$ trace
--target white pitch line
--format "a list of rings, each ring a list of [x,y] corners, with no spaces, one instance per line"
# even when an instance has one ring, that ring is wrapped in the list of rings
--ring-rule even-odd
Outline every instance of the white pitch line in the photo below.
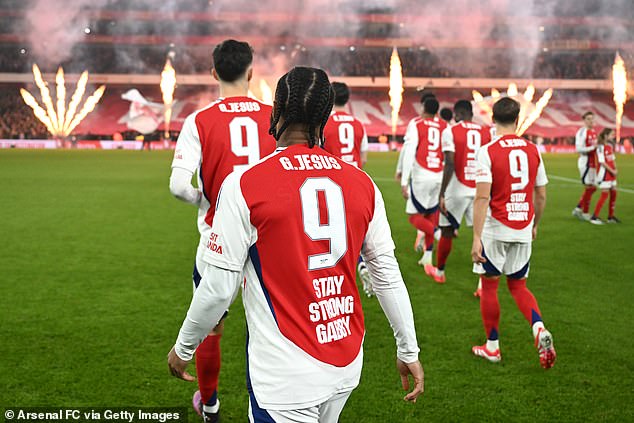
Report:
[[[556,175],[548,175],[549,178],[562,181],[569,182],[576,182],[580,184],[580,180],[578,179],[563,177]],[[624,188],[620,187],[617,184],[617,191],[622,192],[633,194],[634,194],[634,190]]]
[[[548,175],[549,178],[566,182],[569,182],[581,185],[579,179],[571,178],[564,177],[556,175]],[[397,184],[399,182],[392,178],[374,177],[373,180],[377,182],[394,182]],[[624,188],[617,186],[617,191],[632,194],[634,194],[634,190]]]

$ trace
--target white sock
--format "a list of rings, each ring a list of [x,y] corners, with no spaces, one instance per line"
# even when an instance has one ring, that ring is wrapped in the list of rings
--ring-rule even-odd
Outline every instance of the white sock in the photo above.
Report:
[[[432,257],[432,253],[434,253],[430,250],[425,250],[425,251],[422,258],[423,261],[428,261],[428,259],[431,263]]]
[[[217,399],[214,405],[210,406],[209,405],[203,404],[203,411],[207,413],[217,413],[219,409],[219,400]]]
[[[542,321],[536,321],[532,326],[533,337],[536,338],[540,329],[545,329],[545,327]]]
[[[439,276],[443,276],[444,274],[444,270],[437,269],[436,274]]]
[[[499,349],[499,340],[487,340],[486,347],[490,352],[494,352]]]

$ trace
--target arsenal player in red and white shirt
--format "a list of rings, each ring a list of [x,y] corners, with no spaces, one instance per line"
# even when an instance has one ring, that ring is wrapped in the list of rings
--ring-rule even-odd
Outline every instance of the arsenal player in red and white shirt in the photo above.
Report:
[[[346,111],[346,105],[349,99],[350,91],[346,83],[339,82],[333,82],[332,86],[334,94],[334,103],[333,110],[328,120],[324,129],[324,141],[323,148],[330,153],[348,163],[360,168],[364,167],[367,160],[368,141],[364,125],[352,115]],[[359,259],[357,269],[366,295],[372,296],[372,291],[371,280],[366,266],[363,260]]]
[[[276,141],[268,133],[271,107],[248,97],[248,87],[252,74],[252,48],[245,42],[226,40],[214,49],[212,75],[219,82],[220,98],[207,107],[187,117],[177,141],[170,180],[170,190],[177,198],[198,206],[198,226],[200,238],[193,275],[194,286],[198,286],[206,266],[202,256],[210,235],[218,194],[222,183],[231,172],[248,167],[274,151]],[[196,410],[207,421],[215,422],[218,418],[217,384],[220,367],[220,342],[223,326],[221,321],[196,350],[196,366],[199,391],[195,393],[193,403]],[[198,188],[191,186],[193,172],[197,173]]]
[[[547,177],[542,159],[536,145],[515,135],[520,108],[519,103],[508,96],[497,101],[493,107],[493,119],[496,125],[497,137],[478,151],[477,157],[472,256],[477,273],[483,274],[480,306],[487,339],[486,345],[472,347],[473,354],[498,363],[501,359],[498,336],[500,312],[497,291],[501,274],[506,274],[508,287],[519,309],[531,325],[541,364],[546,369],[553,366],[556,356],[551,333],[545,328],[537,301],[526,285],[530,261],[532,241],[537,233],[537,228],[545,208]]]
[[[575,149],[579,154],[578,165],[581,181],[584,186],[584,190],[578,204],[573,210],[572,215],[582,220],[587,220],[590,218],[589,209],[592,196],[596,189],[595,185],[597,166],[596,154],[597,140],[597,133],[594,128],[594,115],[590,110],[582,115],[584,126],[577,131],[575,138]]]
[[[279,80],[270,130],[279,144],[276,152],[244,172],[233,172],[223,185],[204,259],[208,264],[168,361],[172,374],[187,379],[186,366],[201,338],[221,317],[242,285],[248,332],[247,359],[247,384],[250,396],[249,422],[296,421],[301,414],[306,422],[335,422],[352,390],[359,382],[363,357],[364,320],[354,275],[357,258],[362,255],[372,275],[376,295],[393,329],[397,344],[397,364],[405,390],[409,388],[408,375],[413,375],[415,387],[404,399],[414,402],[423,390],[423,370],[420,363],[411,306],[394,254],[394,247],[381,194],[368,175],[317,147],[323,137],[323,129],[332,107],[332,92],[326,73],[320,69],[296,67]]]
[[[596,183],[601,192],[600,198],[597,202],[593,215],[590,220],[590,223],[597,224],[602,224],[603,222],[599,217],[602,208],[609,195],[609,200],[608,223],[621,223],[619,219],[614,215],[615,203],[617,192],[616,188],[617,184],[616,178],[618,173],[615,160],[614,135],[614,130],[605,127],[601,132],[598,138],[596,152],[598,165]]]

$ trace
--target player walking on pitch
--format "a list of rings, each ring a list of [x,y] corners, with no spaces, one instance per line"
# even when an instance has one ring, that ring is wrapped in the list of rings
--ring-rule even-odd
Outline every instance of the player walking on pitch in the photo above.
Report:
[[[441,134],[447,126],[446,122],[435,118],[439,108],[439,102],[434,98],[427,98],[423,105],[423,113],[421,117],[413,119],[408,125],[405,136],[405,141],[401,154],[403,158],[401,184],[403,197],[407,199],[406,212],[409,216],[410,223],[417,229],[424,233],[425,251],[418,264],[425,267],[426,274],[432,275],[433,268],[432,261],[432,255],[434,240],[434,234],[438,221],[438,202],[443,172],[443,155],[441,147]],[[441,284],[444,280],[434,279]]]
[[[252,48],[246,43],[233,40],[226,40],[214,49],[212,75],[219,82],[220,98],[209,106],[187,117],[177,141],[170,180],[170,192],[179,199],[198,206],[198,228],[201,235],[193,274],[194,287],[198,287],[206,265],[202,257],[208,242],[215,210],[216,201],[222,182],[232,171],[247,167],[274,151],[275,141],[268,133],[271,107],[247,97],[248,87],[252,74]],[[199,390],[194,395],[193,406],[206,422],[218,421],[219,405],[217,398],[218,379],[220,368],[220,340],[224,326],[221,320],[196,350],[196,367]],[[198,189],[191,185],[192,175],[196,170],[198,179]]]
[[[481,148],[477,154],[476,187],[474,210],[472,257],[475,264],[481,263],[483,270],[480,307],[487,339],[486,345],[472,347],[473,354],[498,363],[501,359],[498,336],[499,332],[500,309],[497,292],[500,277],[503,272],[507,277],[507,285],[519,309],[531,325],[540,360],[541,366],[547,369],[553,366],[556,356],[551,333],[545,328],[536,299],[526,285],[530,261],[532,241],[537,233],[537,229],[545,207],[547,178],[543,162],[536,145],[515,135],[520,107],[516,100],[506,97],[497,101],[493,107],[493,119],[496,124],[498,138]]]
[[[442,149],[445,161],[439,199],[439,206],[440,210],[439,223],[441,230],[441,237],[438,244],[437,255],[437,267],[431,269],[432,276],[438,281],[445,281],[445,265],[452,248],[453,239],[456,235],[464,216],[466,226],[472,226],[473,212],[472,208],[475,191],[475,163],[476,153],[480,146],[486,144],[490,141],[489,129],[472,122],[473,114],[471,102],[467,100],[458,100],[454,106],[455,124],[445,129],[442,134]]]
[[[350,94],[350,90],[345,83],[337,82],[333,82],[332,86],[334,93],[334,103],[333,110],[328,120],[324,129],[324,141],[323,148],[333,155],[359,168],[363,168],[367,160],[368,141],[365,129],[362,123],[357,119],[346,111],[345,107],[348,102]],[[372,296],[372,288],[371,281],[367,267],[361,258],[359,258],[357,269],[362,282],[364,291],[368,296]]]
[[[355,279],[356,262],[361,252],[372,275],[376,295],[393,329],[397,344],[397,366],[405,389],[409,389],[408,375],[413,375],[415,386],[404,398],[414,403],[423,390],[423,370],[420,364],[411,304],[394,255],[394,247],[381,194],[367,174],[316,147],[322,140],[324,127],[331,111],[333,94],[325,71],[297,66],[278,81],[270,131],[277,140],[277,152],[244,172],[235,172],[227,178],[223,186],[204,259],[208,264],[168,361],[172,375],[190,380],[186,366],[200,340],[221,317],[242,285],[248,332],[247,359],[247,384],[250,396],[249,422],[336,422],[349,395],[359,382],[363,357],[364,320]]]
[[[596,180],[598,188],[601,190],[601,194],[589,223],[598,224],[603,224],[603,221],[599,218],[601,210],[605,202],[609,198],[609,206],[607,223],[621,223],[619,219],[614,215],[615,204],[617,193],[616,188],[617,182],[616,177],[618,173],[615,160],[614,129],[604,128],[599,135],[596,152],[598,165],[597,177]]]
[[[573,210],[572,215],[581,220],[589,220],[590,216],[589,211],[592,195],[597,189],[595,185],[596,173],[596,148],[597,134],[594,128],[594,114],[589,111],[582,115],[584,126],[577,131],[575,138],[575,146],[576,150],[579,154],[578,163],[578,168],[580,173],[581,181],[584,186],[584,190],[578,204]]]

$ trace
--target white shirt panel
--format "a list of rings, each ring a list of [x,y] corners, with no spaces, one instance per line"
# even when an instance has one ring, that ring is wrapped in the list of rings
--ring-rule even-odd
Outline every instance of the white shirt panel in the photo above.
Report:
[[[401,151],[402,167],[401,186],[407,186],[409,182],[415,162],[415,155],[419,140],[419,136],[417,126],[417,119],[412,119],[409,123],[404,138],[404,143]]]
[[[198,169],[202,159],[201,144],[195,120],[198,111],[189,115],[185,120],[177,141],[171,168],[179,167],[191,171],[192,173]]]
[[[441,138],[442,146],[442,151],[445,152],[455,152],[455,146],[452,129],[452,126],[448,126],[443,130]]]

